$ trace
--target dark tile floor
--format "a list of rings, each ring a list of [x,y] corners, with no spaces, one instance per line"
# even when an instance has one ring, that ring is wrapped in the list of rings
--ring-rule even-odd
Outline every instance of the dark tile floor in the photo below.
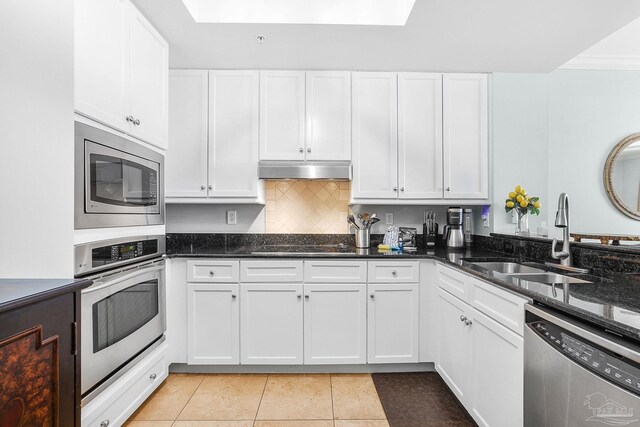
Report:
[[[420,373],[384,373],[372,374],[374,383],[391,427],[436,427],[453,426],[460,427],[467,426],[472,427],[477,425],[436,372],[422,372]]]

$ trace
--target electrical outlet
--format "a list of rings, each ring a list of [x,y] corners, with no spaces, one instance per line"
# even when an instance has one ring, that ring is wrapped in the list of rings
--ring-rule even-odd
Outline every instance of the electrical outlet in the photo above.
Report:
[[[227,217],[227,224],[232,225],[236,225],[237,223],[237,211],[226,211]]]
[[[517,224],[518,222],[518,217],[516,211],[516,209],[514,209],[510,212],[512,212],[512,216],[511,220],[512,224]]]
[[[393,225],[394,221],[393,217],[393,213],[385,213],[385,221],[386,225]]]
[[[482,224],[484,228],[489,228],[490,226],[489,215],[490,217],[490,207],[488,206],[483,206],[482,209]]]

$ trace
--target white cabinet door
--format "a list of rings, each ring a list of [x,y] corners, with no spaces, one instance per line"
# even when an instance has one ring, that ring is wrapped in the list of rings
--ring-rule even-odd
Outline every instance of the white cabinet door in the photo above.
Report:
[[[259,73],[255,71],[210,71],[209,77],[209,196],[218,197],[258,197],[258,145],[259,123],[258,117],[259,105]]]
[[[260,71],[260,160],[301,160],[305,158],[304,152],[305,130],[305,73],[296,71]]]
[[[436,369],[452,391],[463,404],[467,405],[471,384],[471,368],[472,333],[471,326],[464,323],[465,318],[472,319],[472,308],[443,290],[438,288],[437,306],[438,310],[438,337],[436,363]]]
[[[187,287],[188,297],[187,323],[188,335],[188,364],[239,364],[239,317],[238,284],[194,284],[190,283]]]
[[[130,44],[129,59],[130,67],[129,106],[127,110],[134,120],[130,126],[130,134],[145,141],[164,149],[167,149],[168,119],[168,44],[136,8],[132,6],[130,25]]]
[[[306,160],[351,160],[351,77],[349,72],[329,72],[317,71],[306,73]]]
[[[304,292],[305,304],[304,311],[304,364],[363,364],[367,362],[366,353],[366,284],[304,284]]]
[[[74,75],[75,111],[104,124],[124,132],[129,131],[129,125],[126,120],[125,100],[128,95],[128,51],[129,39],[128,35],[130,6],[128,0],[76,0],[74,18],[74,46],[75,70]]]
[[[478,311],[474,309],[471,329],[473,333],[473,347],[471,351],[473,362],[471,370],[473,390],[470,399],[471,405],[469,409],[471,414],[480,426],[493,427],[517,427],[523,425],[523,362],[523,338],[514,333]]]
[[[442,152],[442,74],[412,73],[399,73],[398,78],[398,151],[399,199],[442,199],[443,195]]]
[[[488,121],[487,74],[445,74],[443,80],[443,119],[444,175],[445,199],[483,199],[488,197]]]
[[[368,363],[418,363],[419,341],[418,337],[419,317],[419,284],[368,284],[369,299],[368,312]]]
[[[303,364],[303,317],[302,284],[241,284],[241,364]]]
[[[169,98],[170,102],[169,115],[169,136],[170,148],[165,155],[165,189],[166,197],[207,197],[207,133],[208,91],[208,76],[206,71],[190,70],[172,70],[169,79]]]
[[[353,198],[368,198],[391,199],[397,198],[397,75],[393,73],[368,73],[358,72],[352,74],[352,102],[353,162],[354,174],[352,186]]]

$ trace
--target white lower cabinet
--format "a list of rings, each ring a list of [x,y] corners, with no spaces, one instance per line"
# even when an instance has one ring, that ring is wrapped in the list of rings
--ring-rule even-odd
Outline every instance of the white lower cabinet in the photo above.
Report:
[[[187,311],[188,343],[188,364],[239,364],[240,360],[239,326],[240,322],[239,315],[238,284],[218,284],[190,283],[187,287],[187,294],[188,307]]]
[[[86,427],[121,427],[135,411],[168,376],[168,362],[166,357],[168,346],[165,342],[160,345],[91,401],[82,407],[81,414],[81,426]]]
[[[369,301],[368,308],[368,355],[367,359],[368,363],[417,363],[419,348],[419,285],[415,283],[370,284],[368,286]]]
[[[304,284],[304,364],[366,364],[366,333],[367,329],[366,320],[366,284]]]
[[[241,285],[241,319],[240,326],[241,348],[241,364],[303,364],[303,311],[304,305],[302,300],[303,284],[251,283]]]

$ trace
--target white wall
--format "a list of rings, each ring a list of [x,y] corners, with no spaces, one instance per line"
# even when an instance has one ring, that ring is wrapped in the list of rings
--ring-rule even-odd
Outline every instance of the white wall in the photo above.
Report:
[[[73,0],[3,0],[0,4],[0,260],[0,277],[29,277],[68,278],[73,276],[73,60]]]
[[[513,233],[515,229],[511,213],[507,214],[502,203],[517,184],[523,186],[529,194],[539,197],[544,206],[550,203],[547,191],[548,157],[547,143],[548,137],[548,78],[546,74],[511,74],[497,73],[492,76],[492,144],[493,158],[493,231],[500,233]],[[548,223],[547,212],[544,208],[539,216],[530,216],[529,225],[531,231],[535,231],[542,220]]]

